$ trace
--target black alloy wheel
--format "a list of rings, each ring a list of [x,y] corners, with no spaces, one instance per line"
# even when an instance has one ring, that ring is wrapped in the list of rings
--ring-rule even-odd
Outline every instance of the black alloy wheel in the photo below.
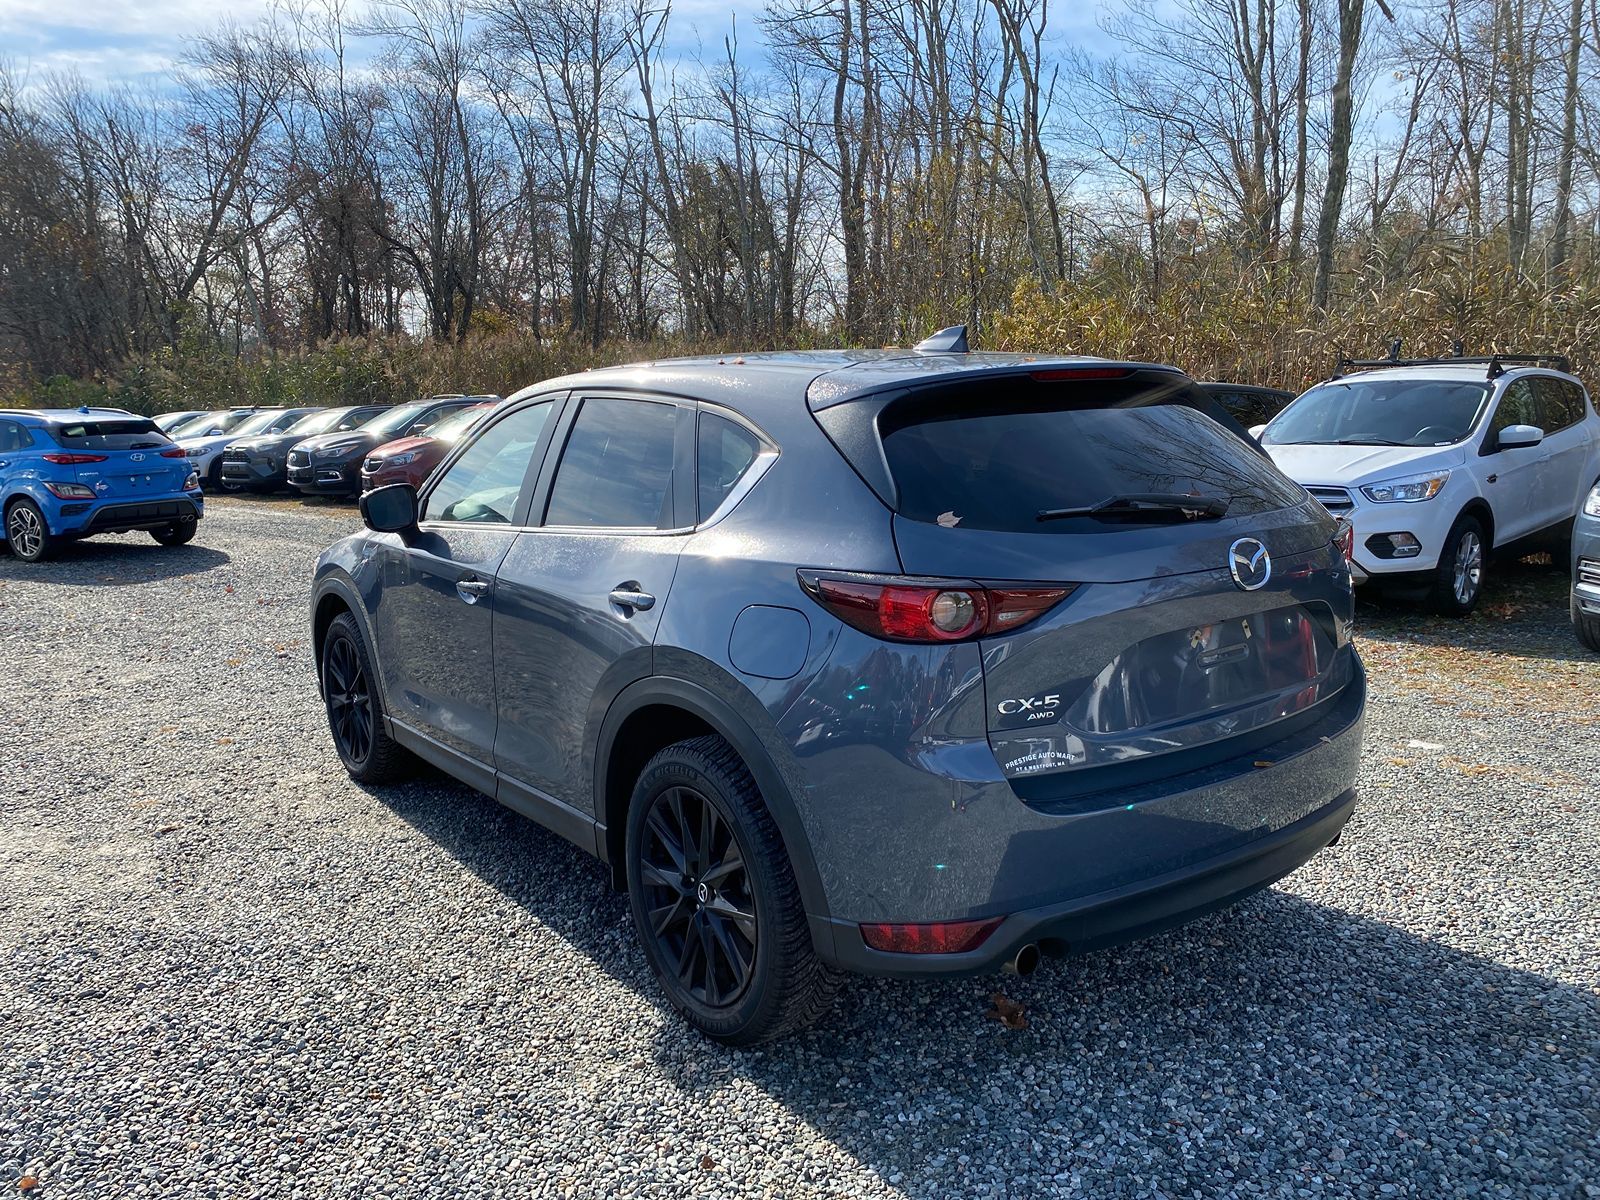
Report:
[[[751,1046],[803,1029],[829,1011],[841,976],[817,954],[790,857],[768,804],[741,756],[722,737],[707,735],[663,747],[646,764],[635,782],[628,812],[623,855],[633,921],[654,974],[668,1001],[701,1033],[726,1045]]]
[[[333,618],[323,639],[319,671],[328,722],[339,756],[347,772],[359,782],[373,784],[388,782],[400,777],[411,764],[409,753],[389,735],[385,727],[383,702],[359,626],[348,610]]]
[[[364,667],[357,648],[349,637],[341,634],[330,638],[324,660],[324,692],[330,726],[340,756],[348,764],[364,764],[371,754],[373,743],[373,717],[372,698]]]
[[[714,1009],[730,1005],[743,996],[752,979],[759,938],[757,915],[743,849],[733,828],[704,794],[689,786],[673,786],[656,795],[646,818],[639,873],[645,894],[648,922],[661,960],[673,968],[679,986],[698,1003]]]

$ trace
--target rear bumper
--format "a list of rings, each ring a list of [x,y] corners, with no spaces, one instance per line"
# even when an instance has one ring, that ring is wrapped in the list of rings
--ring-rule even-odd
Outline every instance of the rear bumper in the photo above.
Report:
[[[148,500],[103,502],[90,507],[84,512],[72,514],[69,510],[74,506],[69,503],[62,505],[62,527],[55,532],[64,536],[79,537],[101,534],[161,528],[179,521],[200,519],[203,515],[203,504],[199,496],[186,493],[177,497],[167,496]]]
[[[1119,889],[1014,913],[976,950],[958,954],[904,954],[879,951],[866,946],[857,924],[824,918],[812,918],[813,936],[837,966],[857,973],[898,976],[987,974],[1002,968],[1024,945],[1035,944],[1051,955],[1080,954],[1143,938],[1231,905],[1285,877],[1338,838],[1356,805],[1357,793],[1352,787],[1319,811],[1286,828],[1203,863]]]

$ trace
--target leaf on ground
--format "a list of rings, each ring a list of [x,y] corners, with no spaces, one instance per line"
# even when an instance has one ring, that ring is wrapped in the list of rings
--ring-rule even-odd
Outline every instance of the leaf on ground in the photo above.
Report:
[[[235,590],[232,585],[225,585],[224,592],[228,594],[232,594]]]
[[[707,1171],[712,1170],[716,1165],[714,1159],[708,1154],[703,1154],[699,1163],[701,1169]]]
[[[1260,769],[1265,768],[1269,768],[1275,765],[1274,761],[1266,760],[1258,760],[1253,763],[1253,767]]]
[[[1007,1029],[1018,1030],[1026,1028],[1028,1023],[1024,1014],[1024,1006],[997,991],[992,993],[991,1000],[992,1007],[986,1014],[986,1018],[999,1020]]]
[[[19,1191],[29,1191],[39,1187],[39,1181],[37,1177],[30,1175],[24,1175],[19,1178],[17,1182],[17,1187]]]

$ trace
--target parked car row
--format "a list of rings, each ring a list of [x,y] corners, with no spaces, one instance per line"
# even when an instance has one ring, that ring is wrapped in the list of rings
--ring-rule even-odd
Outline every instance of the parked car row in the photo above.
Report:
[[[363,470],[369,453],[396,439],[427,439],[446,417],[493,402],[498,397],[445,395],[402,406],[380,405],[327,408],[243,407],[205,412],[160,413],[153,422],[183,448],[206,490],[244,490],[263,492],[291,487],[307,495],[354,495],[363,489]],[[399,472],[417,484],[444,451],[417,454],[420,444],[406,448],[415,457],[399,461],[386,457],[383,461],[396,471],[417,462],[421,472]],[[459,436],[459,425],[449,436]]]

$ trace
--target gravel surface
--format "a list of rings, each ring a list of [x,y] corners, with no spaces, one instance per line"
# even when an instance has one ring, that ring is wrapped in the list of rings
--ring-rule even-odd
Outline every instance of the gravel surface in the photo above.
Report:
[[[81,544],[47,567],[0,558],[0,685],[0,1193],[37,1180],[34,1196],[1214,1196],[1600,1196],[1600,955],[1597,658],[1585,657],[1568,630],[1560,574],[1522,567],[1464,624],[1363,607],[1363,636],[1374,685],[1361,807],[1342,844],[1245,905],[1146,943],[1044,967],[1027,981],[849,982],[827,1027],[758,1052],[728,1052],[695,1037],[661,1007],[619,899],[595,864],[555,837],[438,776],[375,792],[349,783],[333,754],[314,691],[305,606],[314,555],[357,521],[350,507],[215,502],[195,545],[167,551],[140,534]],[[987,1013],[996,987],[1025,1007],[1027,1028],[1011,1031]]]

